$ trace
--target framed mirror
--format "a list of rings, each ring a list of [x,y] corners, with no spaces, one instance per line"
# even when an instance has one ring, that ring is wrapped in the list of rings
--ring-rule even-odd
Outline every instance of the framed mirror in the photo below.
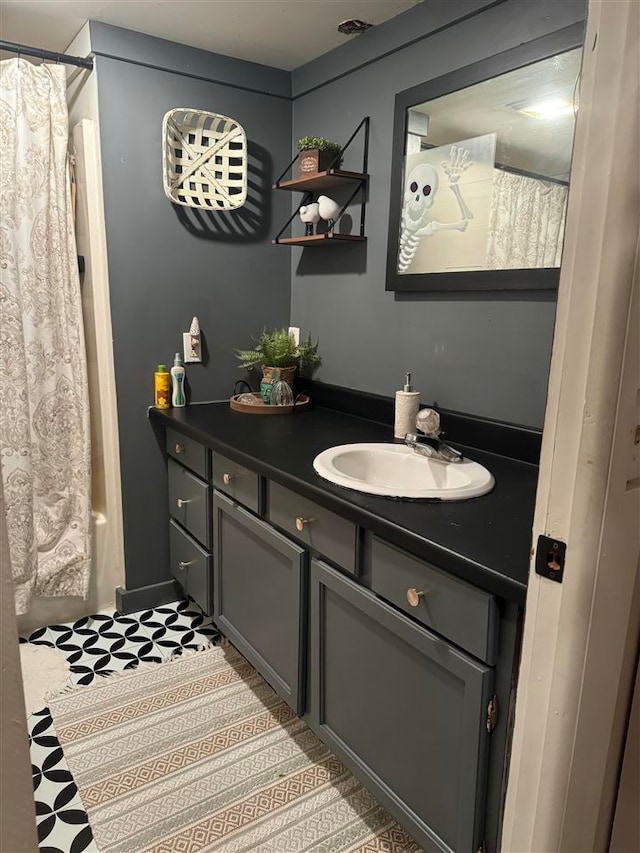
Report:
[[[562,252],[581,63],[584,25],[577,24],[397,94],[395,104],[390,219],[388,245],[386,289],[396,291],[557,289]]]

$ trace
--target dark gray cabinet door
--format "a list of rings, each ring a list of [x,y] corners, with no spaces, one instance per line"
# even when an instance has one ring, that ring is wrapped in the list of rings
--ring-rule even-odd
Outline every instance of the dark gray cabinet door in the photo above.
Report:
[[[459,651],[338,572],[317,560],[311,562],[311,600],[310,611],[311,725],[320,736],[427,850],[475,853],[483,839],[483,821],[488,745],[486,714],[492,686],[492,670]]]
[[[304,550],[218,492],[214,491],[214,538],[215,542],[214,575],[214,618],[219,628],[297,713],[301,713],[304,662],[306,649],[304,612],[306,554]]]

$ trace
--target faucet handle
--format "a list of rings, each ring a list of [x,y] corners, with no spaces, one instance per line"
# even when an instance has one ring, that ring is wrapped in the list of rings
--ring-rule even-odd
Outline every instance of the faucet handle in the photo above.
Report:
[[[424,408],[418,412],[415,423],[417,430],[424,433],[429,436],[439,436],[441,432],[440,427],[440,416],[434,409],[428,408]]]

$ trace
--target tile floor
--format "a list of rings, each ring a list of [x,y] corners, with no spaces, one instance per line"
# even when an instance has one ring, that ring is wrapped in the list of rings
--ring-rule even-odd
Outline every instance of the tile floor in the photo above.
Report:
[[[209,620],[192,600],[183,601],[125,616],[115,613],[105,613],[85,617],[75,622],[48,626],[35,631],[20,641],[51,646],[65,653],[71,669],[71,681],[87,686],[96,678],[112,672],[134,668],[140,662],[158,662],[185,649],[191,649],[211,644],[219,635]],[[96,853],[97,848],[75,784],[56,736],[48,707],[28,717],[28,723],[38,835],[41,853]]]

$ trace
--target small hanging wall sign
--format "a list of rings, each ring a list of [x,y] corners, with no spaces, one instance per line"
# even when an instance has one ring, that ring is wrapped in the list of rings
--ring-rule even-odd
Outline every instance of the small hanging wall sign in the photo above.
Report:
[[[247,195],[247,141],[244,129],[234,119],[218,114],[187,108],[177,108],[166,112],[163,122],[163,183],[165,194],[173,203],[185,206],[214,210],[230,210],[240,207],[245,203]]]

